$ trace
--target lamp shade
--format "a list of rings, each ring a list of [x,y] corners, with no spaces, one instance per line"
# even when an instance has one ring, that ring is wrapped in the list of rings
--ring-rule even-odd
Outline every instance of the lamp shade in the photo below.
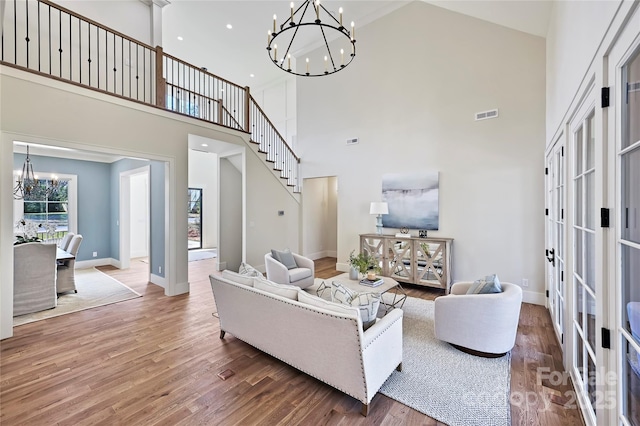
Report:
[[[371,202],[370,207],[370,214],[388,214],[388,204],[385,202]]]

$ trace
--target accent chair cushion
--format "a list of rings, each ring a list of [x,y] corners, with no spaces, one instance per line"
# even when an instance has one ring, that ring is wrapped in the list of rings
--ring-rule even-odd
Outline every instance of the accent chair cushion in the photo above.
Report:
[[[280,284],[261,278],[256,277],[254,280],[254,288],[261,290],[287,298],[293,300],[298,300],[298,293],[299,287],[291,285]]]
[[[239,268],[238,274],[239,272],[239,274],[248,276],[253,277],[263,276],[263,274],[259,271],[250,265],[246,263],[242,262]]]
[[[308,268],[295,268],[289,270],[289,277],[290,283],[295,284],[295,282],[299,281],[306,278],[311,277],[311,270]]]
[[[285,249],[284,251],[274,250],[276,249],[271,249],[272,257],[284,265],[290,270],[298,267],[293,255],[289,249]]]
[[[223,270],[221,276],[230,281],[248,286],[253,288],[254,277],[247,275],[243,275],[230,270]]]
[[[476,280],[469,288],[466,294],[483,294],[502,293],[502,288],[500,282],[496,274],[495,274],[484,277],[486,278]]]

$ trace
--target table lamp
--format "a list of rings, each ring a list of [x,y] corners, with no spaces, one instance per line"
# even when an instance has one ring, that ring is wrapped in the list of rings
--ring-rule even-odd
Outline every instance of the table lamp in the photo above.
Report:
[[[388,208],[388,204],[385,202],[371,202],[370,207],[370,214],[374,214],[377,215],[377,221],[376,226],[377,230],[377,234],[382,235],[382,214],[389,214]]]

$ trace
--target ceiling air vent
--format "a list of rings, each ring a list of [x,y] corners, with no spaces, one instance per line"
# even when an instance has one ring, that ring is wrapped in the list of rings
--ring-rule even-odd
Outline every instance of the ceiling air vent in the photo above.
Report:
[[[475,114],[475,119],[476,121],[494,118],[498,117],[498,108],[493,110],[481,112]]]
[[[359,139],[357,138],[353,138],[351,139],[347,139],[346,141],[347,145],[357,144],[359,143]]]

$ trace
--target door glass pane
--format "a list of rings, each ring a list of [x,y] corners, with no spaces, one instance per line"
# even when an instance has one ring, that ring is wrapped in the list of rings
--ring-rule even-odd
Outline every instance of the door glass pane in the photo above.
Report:
[[[575,264],[576,266],[575,271],[576,275],[582,278],[583,276],[583,246],[582,239],[583,231],[579,230],[575,230],[575,247],[576,245],[575,254]]]
[[[584,324],[586,337],[591,349],[595,351],[595,329],[596,307],[595,300],[588,291],[584,292],[586,298],[585,303],[585,322]]]
[[[623,391],[626,395],[626,399],[624,402],[624,412],[627,419],[635,426],[640,425],[640,354],[636,352],[630,344],[626,343],[627,351],[623,355],[623,368],[624,386]]]
[[[595,172],[590,172],[584,176],[586,205],[585,206],[585,227],[593,230],[595,227]]]
[[[585,260],[584,264],[585,268],[585,272],[584,279],[586,284],[595,292],[595,236],[593,233],[584,231],[585,238]]]
[[[640,48],[625,68],[625,79],[627,83],[626,87],[627,91],[626,96],[627,103],[624,111],[623,134],[622,147],[625,148],[640,140],[640,113]]]
[[[188,193],[188,249],[197,249],[202,248],[202,189],[195,188],[189,188]]]
[[[626,327],[636,338],[640,340],[640,250],[622,244],[621,251],[621,256],[622,272],[621,276],[623,303],[624,308],[623,311],[623,323]]]
[[[584,315],[583,317],[584,307],[584,300],[583,293],[584,295],[584,290],[582,286],[579,282],[576,282],[576,319],[577,327],[582,330],[583,328],[583,324]]]
[[[582,174],[583,170],[583,129],[581,126],[575,134],[576,156],[576,175]]]
[[[593,360],[591,356],[587,355],[588,361],[588,368],[586,376],[588,395],[594,412],[597,412],[596,405],[597,396],[596,387],[596,371],[595,366]]]
[[[593,168],[595,163],[594,157],[595,143],[595,125],[594,114],[591,114],[587,119],[586,125],[585,125],[587,133],[586,144],[586,170],[589,170]]]
[[[621,221],[622,238],[629,241],[640,243],[640,192],[638,183],[640,182],[640,147],[623,155],[622,158],[622,175],[621,179],[622,189],[622,207],[621,212],[622,216]]]
[[[582,178],[577,178],[576,182],[575,201],[575,222],[576,226],[582,226],[582,202],[583,198],[582,193]]]
[[[575,350],[576,357],[576,361],[575,366],[578,370],[578,377],[583,377],[582,373],[584,372],[583,364],[584,360],[584,346],[583,341],[580,335],[576,332],[576,352]]]

